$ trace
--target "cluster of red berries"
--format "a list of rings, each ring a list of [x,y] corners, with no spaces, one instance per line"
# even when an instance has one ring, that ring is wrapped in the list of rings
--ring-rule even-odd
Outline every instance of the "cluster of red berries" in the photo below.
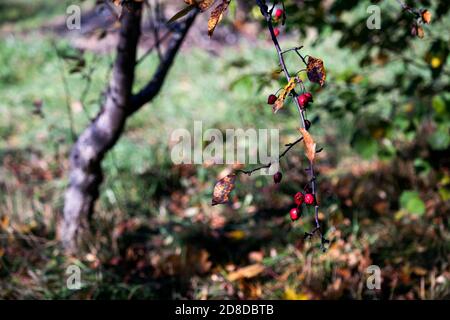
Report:
[[[304,194],[301,192],[297,192],[294,197],[294,202],[295,202],[297,206],[296,208],[292,208],[289,213],[292,220],[292,221],[296,221],[300,218],[301,212],[298,208],[304,203],[307,205],[313,205],[315,202],[315,198],[313,194],[309,193]]]
[[[275,11],[274,15],[274,19],[276,23],[277,22],[283,17],[284,13],[285,12],[281,9],[279,8]],[[280,33],[280,31],[278,27],[274,28],[274,34],[277,38]]]

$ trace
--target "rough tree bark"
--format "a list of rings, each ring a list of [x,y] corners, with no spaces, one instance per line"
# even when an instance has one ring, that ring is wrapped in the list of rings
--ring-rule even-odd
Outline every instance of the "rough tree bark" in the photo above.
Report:
[[[136,56],[141,30],[142,2],[133,2],[128,8],[124,8],[122,17],[116,58],[107,92],[102,107],[96,117],[78,138],[71,151],[70,160],[69,184],[65,194],[64,215],[61,231],[62,244],[69,253],[76,253],[81,233],[88,225],[88,219],[92,215],[95,202],[99,195],[99,189],[103,179],[101,163],[105,155],[115,144],[123,131],[126,119],[157,95],[163,84],[164,80],[185,37],[195,18],[197,11],[190,14],[184,22],[180,23],[174,28],[173,35],[155,73],[150,81],[134,96],[132,92],[136,62]]]

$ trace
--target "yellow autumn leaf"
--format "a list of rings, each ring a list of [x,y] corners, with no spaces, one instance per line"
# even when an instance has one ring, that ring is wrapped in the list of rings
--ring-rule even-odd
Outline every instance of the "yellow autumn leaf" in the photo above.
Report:
[[[230,281],[234,281],[245,278],[252,278],[256,276],[265,270],[265,267],[261,264],[257,263],[257,264],[250,265],[239,269],[235,271],[230,273],[228,276],[228,280]]]
[[[296,80],[295,78],[291,78],[288,83],[282,90],[278,97],[273,106],[273,112],[275,113],[280,109],[283,107],[285,99],[294,88],[295,88],[296,84]]]
[[[224,12],[226,11],[231,1],[232,0],[222,0],[222,1],[211,13],[211,15],[208,21],[208,35],[211,37],[218,23],[222,20]]]
[[[235,240],[240,240],[244,238],[245,238],[246,234],[244,231],[240,230],[235,230],[230,232],[229,232],[226,234],[228,238]]]
[[[298,293],[292,288],[288,286],[286,287],[285,288],[284,295],[284,299],[287,300],[309,300],[309,298],[307,294],[302,293]]]
[[[305,153],[306,157],[310,160],[311,164],[314,161],[316,153],[316,144],[311,136],[306,129],[302,128],[299,129],[299,130],[301,134],[302,134],[304,139],[303,140],[305,147]]]

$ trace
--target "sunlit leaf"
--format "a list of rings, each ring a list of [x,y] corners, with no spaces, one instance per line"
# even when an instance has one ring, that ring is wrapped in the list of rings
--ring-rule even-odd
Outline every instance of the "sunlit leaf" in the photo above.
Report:
[[[304,138],[303,140],[305,147],[305,154],[308,159],[312,162],[314,161],[316,153],[316,144],[311,136],[306,129],[302,128],[299,129]]]
[[[229,200],[229,196],[230,192],[234,189],[236,176],[235,174],[230,174],[220,180],[215,184],[213,194],[212,205],[223,204],[228,202]]]
[[[421,12],[421,16],[424,23],[429,24],[430,24],[432,16],[430,12],[426,9]]]
[[[275,113],[280,109],[283,107],[285,99],[289,94],[295,87],[296,83],[296,79],[295,78],[291,78],[288,83],[282,90],[278,96],[278,97],[273,106],[273,112]]]
[[[309,56],[308,58],[307,67],[307,74],[308,78],[311,82],[318,83],[322,86],[324,85],[326,77],[326,72],[323,63],[324,62],[320,59]]]
[[[400,200],[400,206],[411,214],[422,215],[424,214],[426,209],[424,203],[420,197],[419,193],[415,191],[403,191],[403,192],[400,197],[399,202]]]

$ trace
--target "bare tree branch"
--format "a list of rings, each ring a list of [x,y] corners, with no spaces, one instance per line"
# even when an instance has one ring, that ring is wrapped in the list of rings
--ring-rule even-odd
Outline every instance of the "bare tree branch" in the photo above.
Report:
[[[192,25],[197,14],[197,10],[193,10],[189,15],[184,22],[182,22],[174,29],[171,41],[170,41],[167,49],[161,60],[158,68],[154,74],[152,80],[136,94],[132,98],[131,104],[129,112],[133,113],[140,109],[144,104],[152,100],[157,94],[163,85],[164,79],[167,75],[188,31]]]

